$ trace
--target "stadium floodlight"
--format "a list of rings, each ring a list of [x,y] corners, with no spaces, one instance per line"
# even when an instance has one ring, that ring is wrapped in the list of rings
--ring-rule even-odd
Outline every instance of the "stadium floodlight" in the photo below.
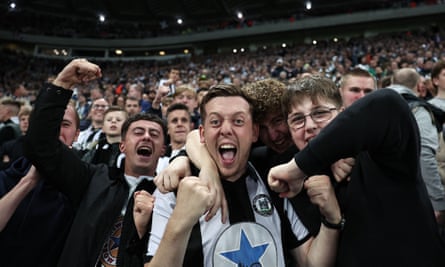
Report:
[[[15,1],[11,1],[10,3],[9,1],[8,8],[8,12],[14,12],[18,11],[18,7]]]
[[[236,14],[238,19],[240,20],[244,19],[242,18],[244,17],[242,12],[241,11],[237,11]]]
[[[98,16],[99,20],[101,23],[105,22],[106,18],[104,14],[99,14]]]

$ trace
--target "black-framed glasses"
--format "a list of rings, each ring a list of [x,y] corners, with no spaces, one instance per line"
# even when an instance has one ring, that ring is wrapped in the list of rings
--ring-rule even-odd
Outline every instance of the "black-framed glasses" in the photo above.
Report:
[[[292,114],[289,116],[287,121],[290,128],[295,130],[304,127],[306,122],[306,116],[310,116],[312,120],[316,123],[319,123],[324,122],[332,118],[333,114],[332,115],[332,111],[337,110],[337,108],[320,107],[311,111],[310,113],[306,114],[298,113]]]

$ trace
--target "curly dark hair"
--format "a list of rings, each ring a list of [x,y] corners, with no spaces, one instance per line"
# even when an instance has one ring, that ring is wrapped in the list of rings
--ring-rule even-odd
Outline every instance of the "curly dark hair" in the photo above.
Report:
[[[293,106],[297,103],[301,103],[308,96],[312,101],[312,102],[316,103],[320,100],[328,101],[332,103],[339,109],[342,105],[342,99],[339,91],[334,82],[328,78],[320,75],[310,75],[312,76],[307,76],[298,80],[294,83],[289,84],[288,88],[282,98],[282,111],[286,118]]]
[[[281,98],[286,90],[286,85],[275,79],[270,78],[250,83],[244,86],[242,90],[246,92],[249,96],[255,100],[255,111],[257,118],[255,119],[259,122],[263,121],[267,114],[281,112]]]

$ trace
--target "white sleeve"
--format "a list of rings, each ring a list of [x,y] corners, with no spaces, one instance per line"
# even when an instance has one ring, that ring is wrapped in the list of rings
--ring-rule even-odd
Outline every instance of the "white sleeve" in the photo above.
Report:
[[[146,256],[154,256],[159,246],[161,240],[165,231],[166,226],[176,204],[176,197],[174,193],[163,194],[156,189],[153,195],[155,198],[155,203],[152,216],[152,224],[150,236]]]
[[[307,229],[299,218],[297,214],[294,210],[292,205],[291,204],[288,200],[289,199],[284,199],[284,206],[285,214],[288,218],[291,225],[292,232],[293,232],[296,237],[299,241],[305,239],[309,234],[309,233],[308,229]]]

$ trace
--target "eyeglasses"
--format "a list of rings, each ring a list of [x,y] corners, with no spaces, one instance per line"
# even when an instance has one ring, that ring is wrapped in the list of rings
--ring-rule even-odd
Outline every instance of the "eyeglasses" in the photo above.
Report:
[[[101,109],[105,110],[108,109],[108,105],[101,105],[95,104],[91,107],[94,109]]]
[[[294,130],[299,129],[305,126],[307,116],[310,116],[312,120],[316,123],[319,123],[324,122],[332,118],[332,112],[333,110],[337,110],[337,108],[320,107],[312,111],[308,114],[297,113],[289,116],[287,121],[290,128]]]

